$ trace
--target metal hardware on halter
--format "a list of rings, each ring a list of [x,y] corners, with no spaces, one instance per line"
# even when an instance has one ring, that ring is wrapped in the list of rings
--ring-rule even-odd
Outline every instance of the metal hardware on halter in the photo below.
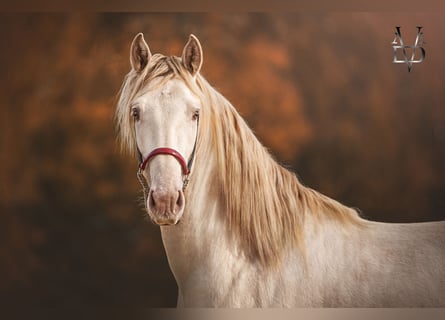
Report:
[[[139,168],[137,172],[137,177],[143,189],[144,203],[146,210],[148,210],[147,206],[147,202],[149,191],[149,187],[147,182],[143,174],[142,170]]]

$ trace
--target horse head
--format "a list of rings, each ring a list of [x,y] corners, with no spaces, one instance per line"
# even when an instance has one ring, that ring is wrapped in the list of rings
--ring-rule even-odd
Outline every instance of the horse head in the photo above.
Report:
[[[195,152],[201,103],[199,96],[193,91],[193,86],[202,64],[202,50],[199,41],[195,36],[191,35],[183,50],[182,57],[168,57],[158,54],[152,55],[148,46],[142,34],[138,34],[132,42],[130,53],[130,60],[133,74],[143,78],[139,85],[134,87],[132,97],[128,104],[128,110],[134,129],[135,141],[140,160],[139,175],[145,189],[145,203],[149,216],[158,225],[173,225],[179,222],[184,212],[185,202],[184,190],[187,184]]]

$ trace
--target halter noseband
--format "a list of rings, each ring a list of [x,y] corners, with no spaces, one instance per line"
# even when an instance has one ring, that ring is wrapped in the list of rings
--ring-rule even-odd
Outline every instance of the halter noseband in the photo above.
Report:
[[[148,162],[154,157],[161,154],[170,155],[176,158],[180,164],[182,168],[183,174],[187,176],[190,172],[191,163],[187,164],[185,160],[179,152],[174,149],[165,147],[160,147],[162,148],[157,148],[150,152],[149,154],[144,161],[140,162],[140,170],[145,170],[145,168]],[[143,155],[139,152],[141,159]]]

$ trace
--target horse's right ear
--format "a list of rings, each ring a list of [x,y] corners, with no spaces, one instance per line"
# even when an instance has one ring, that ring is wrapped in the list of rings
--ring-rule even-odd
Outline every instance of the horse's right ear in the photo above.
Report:
[[[142,71],[148,63],[151,57],[151,53],[142,33],[137,34],[132,43],[130,51],[130,61],[132,69],[138,72]]]

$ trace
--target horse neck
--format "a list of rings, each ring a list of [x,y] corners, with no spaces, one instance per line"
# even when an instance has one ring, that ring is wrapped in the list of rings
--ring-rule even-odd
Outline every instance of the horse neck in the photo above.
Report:
[[[224,208],[220,193],[219,187],[215,180],[215,162],[212,154],[206,154],[202,156],[198,153],[196,157],[194,168],[191,175],[191,179],[186,191],[186,207],[182,220],[175,226],[161,226],[161,233],[168,260],[173,273],[179,285],[193,272],[197,265],[205,266],[209,267],[211,257],[228,246],[226,227],[223,219],[224,213]]]

